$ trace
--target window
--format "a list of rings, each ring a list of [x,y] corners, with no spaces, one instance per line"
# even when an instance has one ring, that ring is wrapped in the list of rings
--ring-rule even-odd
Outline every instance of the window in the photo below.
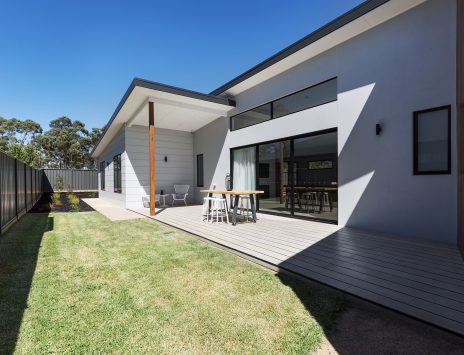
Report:
[[[121,180],[121,154],[114,156],[113,160],[114,176],[114,192],[119,193],[123,192],[122,191]]]
[[[259,123],[267,121],[271,119],[271,105],[270,103],[258,107],[248,111],[242,113],[231,118],[231,131],[243,128]]]
[[[307,109],[337,100],[337,79],[333,79],[317,85],[282,98],[273,102],[273,118],[276,118]]]
[[[104,161],[102,162],[100,162],[100,186],[101,190],[105,190],[105,174],[106,162]]]
[[[203,187],[204,185],[204,171],[203,158],[203,154],[199,154],[198,156],[197,154],[197,187]]]
[[[331,102],[337,100],[337,78],[334,78],[284,97],[250,110],[231,117],[230,126],[231,131],[243,128],[277,118],[293,113]]]
[[[414,171],[414,175],[451,174],[451,106],[446,106],[420,111],[414,112]]]

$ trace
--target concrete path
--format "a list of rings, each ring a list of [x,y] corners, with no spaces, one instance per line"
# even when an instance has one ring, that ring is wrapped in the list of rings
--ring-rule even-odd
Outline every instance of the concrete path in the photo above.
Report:
[[[108,201],[98,198],[84,198],[83,201],[112,221],[126,220],[144,218],[144,216],[134,212],[128,210],[122,207],[115,205]]]

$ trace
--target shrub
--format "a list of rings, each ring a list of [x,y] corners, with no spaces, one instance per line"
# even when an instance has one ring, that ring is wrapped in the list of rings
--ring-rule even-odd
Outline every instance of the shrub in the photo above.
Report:
[[[63,189],[63,181],[64,181],[62,176],[58,175],[55,178],[54,189],[58,191],[62,191]]]
[[[75,195],[71,193],[68,193],[67,197],[71,207],[72,212],[73,211],[79,211],[79,204],[80,198]]]
[[[60,193],[56,192],[54,192],[51,196],[51,202],[52,206],[60,206],[62,204],[61,200],[61,196]]]

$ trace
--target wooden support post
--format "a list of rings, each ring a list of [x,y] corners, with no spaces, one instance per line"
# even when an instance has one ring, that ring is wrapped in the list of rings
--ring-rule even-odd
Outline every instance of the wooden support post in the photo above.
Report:
[[[148,102],[149,110],[149,163],[150,193],[149,191],[150,199],[150,216],[155,216],[155,148],[154,135],[155,131],[154,122],[154,102]]]
[[[457,31],[456,54],[456,87],[457,109],[457,163],[458,185],[458,246],[462,254],[464,255],[464,0],[457,0]]]

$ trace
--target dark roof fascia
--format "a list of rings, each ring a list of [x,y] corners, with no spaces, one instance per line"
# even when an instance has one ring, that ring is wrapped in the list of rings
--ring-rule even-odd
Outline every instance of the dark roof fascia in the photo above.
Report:
[[[309,45],[319,40],[344,26],[370,12],[382,5],[390,1],[391,0],[367,0],[359,5],[320,28],[282,50],[238,76],[221,86],[211,92],[210,95],[219,95],[231,88],[255,75]]]
[[[135,86],[141,87],[164,92],[182,96],[210,102],[214,103],[228,106],[235,107],[235,101],[228,98],[220,97],[210,94],[206,94],[173,86],[168,85],[143,79],[139,78],[135,78],[132,83]]]
[[[160,83],[138,78],[134,78],[107,124],[106,123],[105,129],[90,154],[91,156],[98,146],[117,115],[135,87],[141,87],[178,95],[183,96],[228,106],[235,107],[235,101],[227,98],[202,93],[181,88]]]

